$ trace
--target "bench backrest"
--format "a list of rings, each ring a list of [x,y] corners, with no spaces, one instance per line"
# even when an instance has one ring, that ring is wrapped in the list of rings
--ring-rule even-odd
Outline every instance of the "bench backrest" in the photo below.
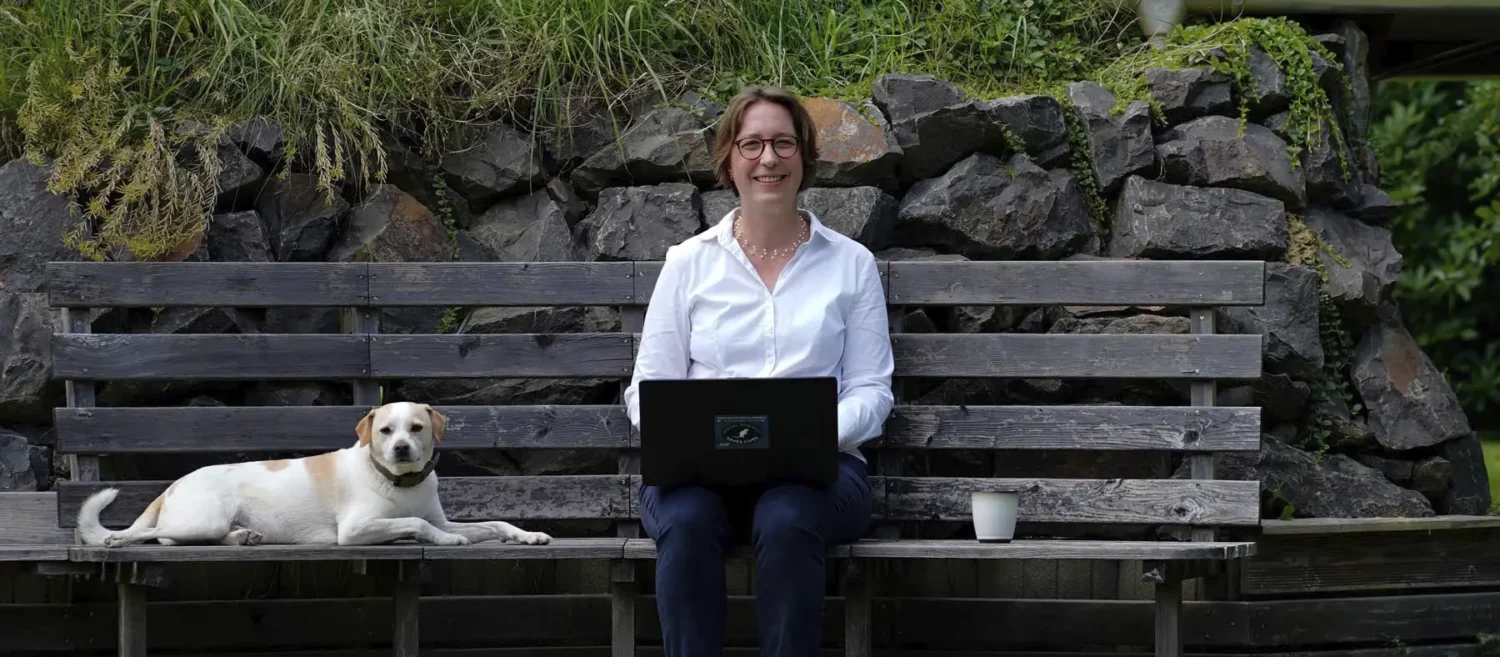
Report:
[[[348,446],[357,420],[381,399],[381,383],[410,379],[601,378],[629,382],[638,331],[660,262],[446,263],[121,263],[57,262],[49,264],[50,305],[64,310],[66,331],[53,336],[54,377],[67,380],[69,407],[56,409],[57,452],[72,459],[72,480],[59,482],[59,524],[71,528],[79,502],[103,485],[119,486],[123,493],[105,515],[105,524],[126,525],[168,481],[99,481],[98,456],[117,454],[315,452]],[[1177,405],[940,405],[900,403],[887,425],[887,435],[867,446],[875,468],[876,515],[885,522],[967,520],[970,490],[1023,488],[1020,521],[1027,524],[1178,526],[1202,540],[1217,528],[1259,525],[1260,485],[1255,481],[1213,480],[1213,455],[1260,449],[1260,409],[1215,406],[1216,381],[1257,379],[1261,373],[1262,336],[1215,334],[1214,308],[1264,302],[1264,264],[1257,261],[1167,261],[1083,260],[1055,262],[892,261],[881,265],[891,311],[897,385],[962,379],[1165,380],[1187,392]],[[450,417],[443,451],[597,449],[618,452],[618,472],[592,475],[443,477],[441,490],[448,513],[457,519],[610,519],[629,527],[637,517],[636,438],[621,405],[439,406]],[[908,307],[1087,306],[1185,308],[1191,320],[1190,333],[900,333],[901,318]],[[343,334],[91,334],[89,309],[173,307],[340,307],[346,312]],[[1185,456],[1192,476],[1124,478],[1102,475],[1077,478],[916,475],[907,457],[962,450],[984,452],[1137,452]],[[125,381],[352,381],[353,406],[96,408],[95,383]],[[620,309],[622,331],[617,333],[484,334],[380,334],[380,309],[455,306],[606,306]]]

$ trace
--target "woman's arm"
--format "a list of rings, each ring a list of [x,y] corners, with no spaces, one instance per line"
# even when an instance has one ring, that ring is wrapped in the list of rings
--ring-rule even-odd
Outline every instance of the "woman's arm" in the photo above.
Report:
[[[879,435],[894,403],[891,382],[894,366],[890,340],[885,297],[875,259],[864,259],[855,303],[847,319],[838,408],[838,442],[841,450],[849,450]]]
[[[648,305],[642,329],[639,350],[635,360],[632,381],[623,394],[630,420],[637,429],[640,425],[639,382],[650,379],[686,378],[689,362],[689,325],[684,290],[684,260],[674,246],[668,251]]]

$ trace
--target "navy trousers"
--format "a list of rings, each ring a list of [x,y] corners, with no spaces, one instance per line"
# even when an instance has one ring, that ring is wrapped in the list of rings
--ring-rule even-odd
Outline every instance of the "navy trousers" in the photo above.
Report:
[[[713,489],[699,486],[645,487],[642,493],[642,527],[657,544],[657,600],[666,657],[718,657],[723,654],[726,608],[725,553],[735,542],[747,539],[754,553],[756,608],[762,657],[810,657],[817,654],[822,640],[825,586],[825,560],[829,546],[853,542],[869,532],[872,500],[864,463],[852,455],[841,453],[837,483],[827,489],[787,482],[746,489]]]

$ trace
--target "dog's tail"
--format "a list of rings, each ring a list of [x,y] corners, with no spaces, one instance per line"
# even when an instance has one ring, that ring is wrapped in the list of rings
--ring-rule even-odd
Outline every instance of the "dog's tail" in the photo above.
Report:
[[[119,492],[117,488],[107,488],[92,495],[83,502],[79,509],[77,519],[78,536],[84,545],[101,545],[113,532],[102,525],[99,519],[103,510],[114,501]],[[154,526],[159,516],[164,494],[155,499],[143,512],[126,532],[140,531]]]

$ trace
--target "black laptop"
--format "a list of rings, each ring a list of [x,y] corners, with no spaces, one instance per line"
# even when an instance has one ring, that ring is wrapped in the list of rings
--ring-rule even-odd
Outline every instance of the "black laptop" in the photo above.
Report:
[[[833,377],[644,380],[640,384],[641,477],[644,485],[663,486],[686,484],[737,486],[776,481],[794,481],[821,486],[831,485],[837,477],[837,380]]]

